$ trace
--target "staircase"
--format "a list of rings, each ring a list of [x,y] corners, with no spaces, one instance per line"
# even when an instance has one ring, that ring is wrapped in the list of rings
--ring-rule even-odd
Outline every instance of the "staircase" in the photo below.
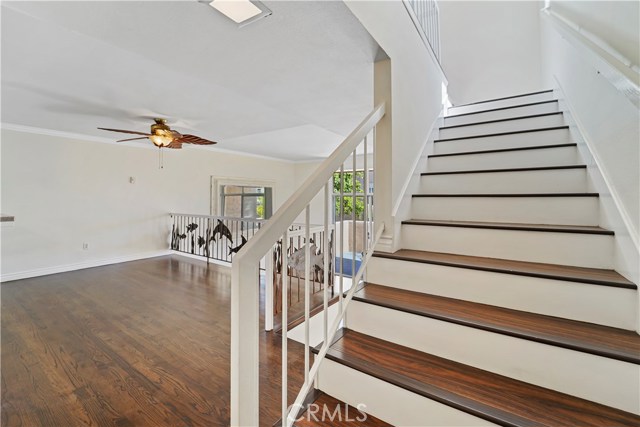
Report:
[[[640,426],[640,337],[636,334],[637,286],[613,270],[614,232],[599,227],[599,195],[591,191],[587,173],[551,90],[453,107],[439,131],[434,154],[428,158],[428,172],[422,173],[420,193],[412,196],[412,219],[402,222],[403,249],[395,253],[375,253],[367,269],[367,282],[357,291],[348,309],[347,324],[334,339],[319,373],[318,389],[354,407],[364,402],[367,413],[393,425],[620,426]]]

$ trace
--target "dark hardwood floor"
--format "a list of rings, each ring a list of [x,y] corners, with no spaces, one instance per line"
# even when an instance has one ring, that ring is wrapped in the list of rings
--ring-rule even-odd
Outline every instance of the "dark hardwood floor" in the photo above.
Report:
[[[174,255],[6,283],[1,286],[1,357],[2,427],[142,426],[229,426],[230,286],[230,269]],[[280,336],[261,331],[261,425],[270,426],[280,418]],[[292,403],[303,380],[302,344],[289,340],[289,395]]]

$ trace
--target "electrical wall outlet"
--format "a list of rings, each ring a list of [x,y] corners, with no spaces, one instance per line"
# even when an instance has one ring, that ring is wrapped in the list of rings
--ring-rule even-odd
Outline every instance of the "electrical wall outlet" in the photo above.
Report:
[[[87,243],[83,243],[82,245],[82,249],[84,250],[88,250],[89,248],[89,244]]]

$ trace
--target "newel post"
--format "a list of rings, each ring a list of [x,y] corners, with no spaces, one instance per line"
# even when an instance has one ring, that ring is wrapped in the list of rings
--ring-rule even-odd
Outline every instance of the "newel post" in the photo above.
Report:
[[[231,310],[231,426],[258,426],[259,417],[259,284],[258,280],[259,270],[258,264],[243,262],[242,253],[232,262]]]
[[[374,105],[385,103],[385,115],[378,123],[375,132],[374,163],[375,196],[374,207],[374,229],[378,229],[381,224],[385,224],[385,230],[380,240],[380,249],[392,248],[393,239],[392,194],[392,89],[391,60],[384,54],[385,58],[374,62]]]

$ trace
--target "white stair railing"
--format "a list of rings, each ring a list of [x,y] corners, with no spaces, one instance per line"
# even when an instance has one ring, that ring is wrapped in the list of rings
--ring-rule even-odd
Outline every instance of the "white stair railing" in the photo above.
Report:
[[[283,243],[282,253],[286,254],[289,240],[287,234],[290,227],[304,211],[305,240],[309,243],[311,203],[323,190],[323,213],[325,234],[331,229],[329,212],[332,208],[331,195],[335,171],[345,172],[345,163],[351,158],[352,176],[351,191],[345,191],[344,182],[340,184],[341,206],[339,217],[342,229],[345,222],[345,201],[351,199],[352,233],[347,241],[343,230],[340,234],[334,251],[329,251],[327,238],[321,249],[324,272],[329,270],[329,253],[333,252],[340,263],[339,272],[343,272],[345,254],[350,253],[352,284],[346,297],[342,298],[344,274],[339,279],[339,314],[330,328],[328,322],[328,274],[324,274],[323,317],[323,345],[311,367],[309,338],[310,310],[309,298],[311,255],[310,244],[305,244],[305,308],[304,383],[291,409],[288,405],[287,322],[287,303],[288,257],[282,256],[283,283],[282,288],[282,425],[291,426],[305,397],[312,387],[321,363],[336,332],[344,320],[345,309],[363,276],[366,265],[383,230],[383,225],[377,223],[374,234],[373,202],[375,198],[370,193],[369,174],[365,172],[361,190],[364,195],[359,204],[356,178],[357,160],[361,158],[361,167],[366,171],[375,164],[367,159],[372,153],[375,157],[375,127],[385,114],[385,104],[380,104],[372,111],[284,204],[235,257],[232,264],[231,337],[231,426],[259,426],[259,319],[259,262],[281,238]],[[362,222],[362,236],[357,236],[356,228],[357,222]],[[362,206],[360,221],[356,216],[356,205]],[[356,256],[362,257],[356,264]]]

